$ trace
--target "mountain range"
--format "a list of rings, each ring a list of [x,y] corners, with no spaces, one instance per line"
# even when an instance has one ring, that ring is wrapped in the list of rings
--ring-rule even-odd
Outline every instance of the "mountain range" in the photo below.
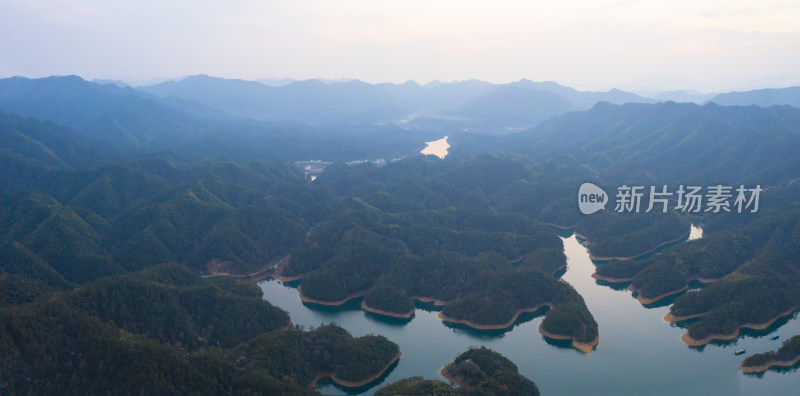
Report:
[[[423,85],[414,82],[369,84],[358,80],[338,81],[282,81],[283,85],[268,85],[261,82],[196,75],[173,81],[133,88],[120,81],[100,80],[89,82],[75,76],[52,77],[37,79],[14,77],[0,80],[0,110],[51,121],[79,130],[90,138],[117,147],[139,147],[169,149],[181,141],[203,137],[222,123],[251,121],[278,123],[292,122],[314,127],[326,125],[395,124],[402,128],[434,132],[467,131],[479,133],[506,133],[530,128],[548,119],[572,111],[586,110],[601,102],[616,104],[670,101],[768,107],[774,105],[800,106],[800,87],[725,93],[716,95],[681,91],[664,92],[650,98],[615,89],[604,92],[584,92],[551,81],[537,82],[524,79],[509,84],[496,84],[475,80],[445,83],[436,81]]]
[[[586,109],[601,101],[619,104],[630,102],[652,102],[632,93],[615,90],[604,92],[582,92],[551,82],[534,82],[527,80],[500,85],[474,80],[449,83],[433,83],[423,86],[411,81],[401,84],[370,84],[356,80],[328,83],[317,80],[298,81],[282,86],[268,86],[254,81],[232,80],[200,75],[138,88],[142,91],[163,98],[173,97],[197,102],[236,116],[261,120],[292,120],[318,124],[343,122],[370,123],[402,122],[417,127],[457,127],[467,123],[473,130],[493,132],[509,129],[530,127],[547,118],[573,110]]]

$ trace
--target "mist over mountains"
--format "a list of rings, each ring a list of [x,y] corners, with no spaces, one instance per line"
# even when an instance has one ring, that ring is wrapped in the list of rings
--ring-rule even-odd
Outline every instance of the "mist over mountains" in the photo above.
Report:
[[[37,79],[13,78],[0,80],[0,160],[4,165],[0,188],[26,188],[39,186],[49,169],[90,168],[114,162],[165,158],[178,161],[322,160],[327,161],[388,161],[417,155],[426,142],[450,135],[451,158],[466,158],[487,153],[517,153],[542,161],[558,158],[599,171],[607,179],[681,182],[699,174],[733,182],[747,175],[775,182],[793,173],[799,163],[790,151],[798,144],[800,109],[788,105],[765,107],[769,104],[797,102],[798,89],[766,90],[718,95],[708,104],[658,102],[623,91],[583,92],[551,82],[522,81],[500,85],[474,80],[451,83],[368,84],[358,81],[325,83],[313,80],[272,87],[257,82],[196,76],[142,88],[122,87],[115,83],[88,82],[76,76]],[[713,100],[762,106],[719,106]]]
[[[89,82],[75,76],[32,79],[17,77],[0,80],[0,106],[9,156],[23,153],[38,165],[80,167],[108,160],[147,157],[163,151],[199,159],[247,160],[267,157],[280,160],[316,159],[349,161],[399,158],[417,153],[424,143],[446,134],[459,144],[455,152],[485,151],[489,146],[504,151],[518,151],[531,145],[527,140],[551,139],[558,148],[561,131],[573,124],[593,125],[586,117],[617,123],[623,108],[653,115],[652,119],[675,121],[672,106],[658,106],[658,99],[645,98],[626,91],[583,92],[551,82],[520,81],[501,85],[475,80],[448,83],[434,82],[422,86],[412,81],[401,84],[369,84],[355,80],[341,82],[297,81],[282,86],[268,86],[260,82],[218,78],[201,75],[133,89],[116,81]],[[708,103],[743,106],[800,105],[800,89],[796,87],[714,95]],[[694,104],[678,106],[695,114],[714,110]],[[744,114],[755,116],[761,110],[728,110],[726,117]],[[663,94],[672,97],[697,98],[690,93],[679,91]],[[657,130],[665,126],[648,122],[641,127]],[[639,107],[616,107],[628,103],[640,103]],[[514,138],[514,132],[535,128]],[[597,109],[598,102],[610,105]]]
[[[446,83],[432,82],[423,86],[411,81],[401,84],[370,84],[360,81],[283,81],[283,85],[267,85],[261,82],[196,75],[173,81],[133,88],[120,81],[100,80],[89,82],[75,76],[53,77],[34,79],[15,77],[0,80],[0,110],[52,121],[79,130],[93,139],[120,147],[170,148],[180,141],[206,136],[211,126],[235,122],[299,123],[307,127],[338,124],[344,125],[393,124],[401,128],[437,132],[467,131],[476,133],[503,134],[531,128],[548,119],[574,111],[586,110],[601,102],[616,104],[673,101],[745,106],[800,105],[800,87],[719,94],[700,94],[683,91],[664,92],[649,98],[615,89],[605,92],[583,92],[551,81],[536,82],[525,79],[507,84],[496,84],[475,80]],[[158,136],[157,130],[167,128],[171,136]]]
[[[619,104],[630,102],[652,102],[634,94],[616,90],[605,92],[582,92],[551,82],[538,83],[527,80],[500,85],[474,80],[450,83],[433,83],[423,86],[411,81],[401,84],[369,84],[356,80],[334,83],[325,83],[319,80],[297,81],[284,86],[272,87],[256,82],[240,80],[230,80],[200,75],[138,88],[163,99],[173,97],[194,101],[239,117],[261,120],[294,120],[314,124],[343,122],[356,123],[376,123],[399,122],[425,128],[468,128],[481,132],[501,132],[533,126],[547,118],[574,110],[586,109],[601,101]]]

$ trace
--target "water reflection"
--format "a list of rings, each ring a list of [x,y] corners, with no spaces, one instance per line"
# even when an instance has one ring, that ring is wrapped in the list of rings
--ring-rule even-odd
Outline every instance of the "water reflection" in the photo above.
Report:
[[[419,310],[424,310],[430,312],[436,312],[441,311],[443,307],[439,305],[437,305],[433,302],[429,301],[425,301],[415,300],[415,307]]]
[[[619,282],[610,282],[605,280],[597,279],[595,281],[596,285],[607,287],[613,290],[618,291],[623,291],[628,290],[627,288],[631,281]]]
[[[384,374],[369,383],[365,384],[365,385],[353,388],[344,387],[336,383],[327,377],[321,379],[317,381],[317,389],[326,389],[333,388],[344,394],[351,394],[355,395],[367,393],[375,388],[386,380],[398,366],[403,358],[402,356],[398,360],[393,363],[385,372]]]
[[[384,315],[376,314],[371,312],[365,311],[365,315],[371,320],[379,321],[389,325],[398,326],[402,327],[406,325],[410,322],[415,318],[415,313],[408,318],[404,318],[392,317]]]
[[[750,373],[746,373],[745,376],[752,377],[759,379],[763,378],[766,375],[771,372],[778,374],[786,374],[797,375],[797,372],[800,371],[800,361],[791,366],[786,367],[780,366],[772,366],[765,372]]]
[[[549,308],[550,307],[544,306],[533,312],[524,312],[520,314],[512,325],[503,329],[479,330],[462,324],[443,321],[444,326],[449,328],[458,333],[464,333],[477,338],[489,338],[502,337],[516,328],[539,317],[543,317]]]
[[[668,307],[672,305],[677,299],[685,294],[691,290],[698,290],[706,286],[703,283],[695,280],[691,280],[688,284],[688,289],[672,295],[665,297],[650,304],[643,304],[643,307],[650,309],[664,307]]]
[[[572,350],[577,353],[581,353],[573,348],[571,344],[571,340],[564,340],[554,339],[542,336],[542,340],[547,344],[554,347],[565,350]]]

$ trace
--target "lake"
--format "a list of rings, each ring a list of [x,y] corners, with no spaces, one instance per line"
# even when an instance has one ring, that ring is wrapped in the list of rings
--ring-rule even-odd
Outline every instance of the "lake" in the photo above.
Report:
[[[424,155],[434,155],[440,158],[444,159],[448,153],[448,149],[450,146],[447,142],[448,136],[444,136],[442,139],[434,140],[436,141],[426,142],[426,147],[419,152]]]
[[[543,313],[522,315],[513,328],[502,331],[478,331],[443,323],[431,306],[421,304],[411,320],[391,320],[359,310],[360,299],[339,307],[323,307],[303,304],[298,297],[296,282],[288,285],[276,280],[267,280],[260,283],[266,300],[288,311],[294,323],[309,327],[335,321],[355,336],[381,334],[398,344],[404,354],[392,370],[375,383],[359,389],[341,389],[329,382],[318,385],[317,389],[324,394],[370,394],[382,386],[405,377],[416,376],[439,380],[438,370],[470,347],[484,345],[504,355],[516,364],[522,374],[535,382],[544,395],[618,395],[622,394],[653,395],[699,394],[706,395],[780,395],[797,394],[800,378],[797,368],[757,375],[742,374],[736,367],[744,358],[752,354],[777,349],[785,339],[800,333],[800,320],[795,316],[780,321],[764,331],[745,331],[736,340],[712,343],[702,348],[690,348],[679,339],[686,330],[662,320],[672,299],[652,307],[642,307],[625,288],[599,285],[591,276],[595,267],[585,248],[574,235],[562,235],[569,266],[562,277],[582,295],[599,326],[600,340],[596,350],[590,354],[583,354],[569,347],[568,343],[547,340],[537,332]],[[746,347],[747,354],[735,357],[734,350]],[[780,340],[769,340],[769,334],[781,334]],[[692,237],[698,238],[702,231],[694,230]]]

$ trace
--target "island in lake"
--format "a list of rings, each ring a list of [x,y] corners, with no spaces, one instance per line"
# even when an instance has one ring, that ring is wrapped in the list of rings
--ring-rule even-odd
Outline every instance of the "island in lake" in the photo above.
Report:
[[[351,299],[363,296],[362,309],[377,314],[408,319],[414,313],[414,299],[437,301],[442,308],[440,318],[445,321],[461,324],[480,330],[494,330],[512,327],[521,313],[537,311],[548,307],[540,330],[543,335],[556,339],[569,339],[577,349],[589,354],[598,343],[599,335],[596,323],[580,295],[568,284],[557,279],[553,274],[567,265],[562,242],[548,227],[532,224],[512,215],[496,215],[449,209],[402,215],[379,215],[366,224],[357,212],[343,213],[336,220],[324,225],[292,254],[291,258],[281,269],[283,275],[291,276],[301,274],[303,278],[299,291],[303,302],[325,305],[340,305]],[[437,225],[457,215],[462,224],[450,228]],[[501,225],[511,233],[491,231]],[[405,228],[414,231],[395,233],[391,230]],[[331,240],[330,235],[339,235],[339,239]],[[409,247],[410,251],[400,250],[400,246]]]
[[[388,385],[376,391],[374,396],[413,395],[441,395],[446,396],[469,395],[523,395],[538,396],[540,392],[535,383],[519,374],[517,366],[512,362],[498,353],[484,347],[472,348],[456,357],[454,361],[448,364],[440,370],[440,375],[449,382],[458,385],[456,389],[450,384],[436,380],[427,380],[421,377],[406,378]]]
[[[790,367],[800,362],[800,335],[796,335],[786,340],[778,350],[753,355],[746,358],[739,367],[744,373],[757,373],[764,372],[773,367]]]
[[[307,332],[295,327],[283,332],[265,334],[249,342],[244,349],[247,357],[247,368],[266,370],[274,375],[280,375],[293,381],[313,388],[320,378],[329,378],[334,382],[345,387],[359,387],[374,381],[386,372],[400,358],[401,353],[397,345],[382,336],[370,335],[354,338],[345,330],[335,325],[325,325]],[[292,361],[293,365],[286,365],[287,359]]]

